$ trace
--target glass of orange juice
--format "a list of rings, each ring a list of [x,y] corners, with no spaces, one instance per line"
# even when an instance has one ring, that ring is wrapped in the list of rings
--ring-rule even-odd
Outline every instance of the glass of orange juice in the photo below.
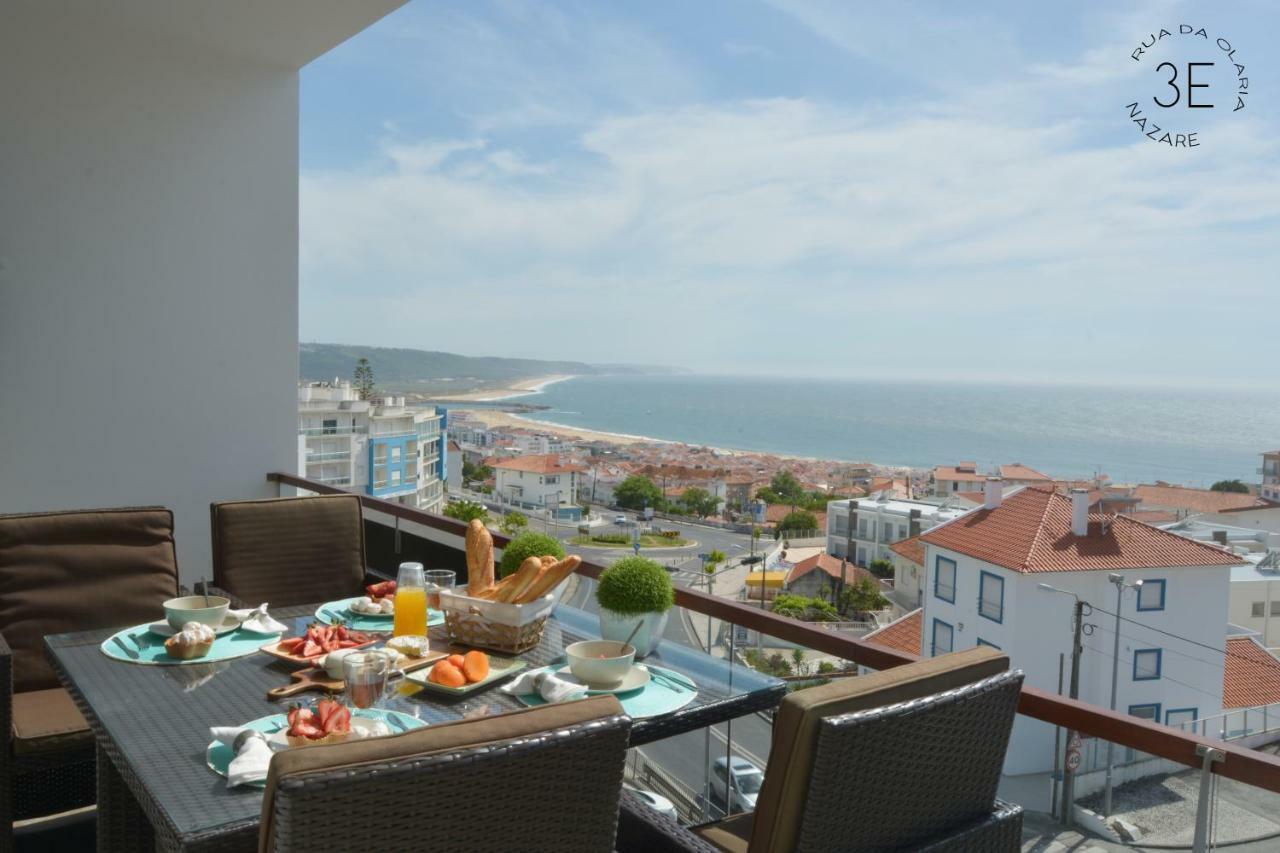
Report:
[[[424,571],[422,563],[406,562],[399,565],[395,600],[394,623],[394,636],[417,635],[425,636],[427,632],[427,597],[424,580]]]

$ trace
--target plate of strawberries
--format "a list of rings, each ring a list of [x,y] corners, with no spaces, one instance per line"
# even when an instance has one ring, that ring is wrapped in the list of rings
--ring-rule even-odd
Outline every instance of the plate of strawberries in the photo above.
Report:
[[[278,659],[301,666],[313,666],[319,657],[340,649],[362,648],[378,641],[379,637],[367,632],[354,630],[344,624],[332,625],[312,623],[303,636],[286,638],[261,646],[262,651]]]

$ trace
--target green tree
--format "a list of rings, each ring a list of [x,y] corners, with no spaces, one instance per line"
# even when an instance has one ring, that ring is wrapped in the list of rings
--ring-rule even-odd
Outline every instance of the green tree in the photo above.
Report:
[[[813,513],[806,510],[797,510],[784,517],[777,529],[779,533],[790,531],[809,531],[816,530],[818,526],[816,517]]]
[[[361,400],[368,400],[373,396],[375,385],[375,379],[372,367],[368,359],[363,357],[358,360],[353,372],[353,386]]]
[[[517,511],[511,511],[506,514],[501,521],[500,528],[505,535],[513,536],[528,526],[528,519],[524,514]]]
[[[808,667],[805,662],[804,649],[797,647],[792,650],[792,665],[794,672],[798,675],[803,675],[807,673]]]
[[[493,476],[493,470],[490,466],[480,465],[476,465],[464,460],[462,470],[462,476],[464,481],[471,482],[483,482]]]
[[[487,523],[489,519],[488,509],[482,504],[466,500],[450,502],[444,509],[444,516],[467,522],[477,518]]]
[[[714,572],[719,564],[727,561],[727,555],[722,551],[716,549],[708,552],[705,569],[709,573]]]
[[[867,577],[863,577],[854,583],[847,585],[840,598],[840,612],[847,614],[864,614],[880,610],[889,606],[889,601],[880,591],[874,581]]]
[[[837,621],[837,614],[835,607],[830,603],[821,598],[816,597],[812,598],[789,594],[780,594],[775,599],[773,605],[773,611],[778,614],[805,621]]]
[[[1210,487],[1213,492],[1240,493],[1245,494],[1249,493],[1249,487],[1245,483],[1238,479],[1217,481]]]
[[[757,490],[756,494],[756,498],[770,505],[784,503],[784,498],[781,496],[769,486],[764,486]]]
[[[685,490],[680,499],[690,514],[702,518],[715,514],[722,499],[711,494],[706,490],[699,487],[693,487]]]
[[[883,558],[876,558],[871,561],[868,566],[868,570],[874,575],[879,578],[890,578],[894,576],[894,565],[890,560]]]
[[[615,488],[614,494],[617,504],[624,507],[638,510],[643,509],[646,505],[657,508],[661,506],[663,499],[662,491],[652,480],[641,475],[631,475]]]
[[[769,488],[783,500],[779,502],[800,502],[805,496],[804,490],[800,482],[793,473],[784,468],[772,477]]]

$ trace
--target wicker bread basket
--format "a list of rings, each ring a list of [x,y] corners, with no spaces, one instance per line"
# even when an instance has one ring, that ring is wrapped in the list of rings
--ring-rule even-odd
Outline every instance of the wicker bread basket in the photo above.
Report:
[[[531,602],[519,604],[505,603],[470,597],[453,591],[441,590],[440,603],[445,616],[446,629],[451,640],[458,644],[514,654],[521,653],[537,646],[541,640],[546,621],[554,608],[557,599],[553,592]]]

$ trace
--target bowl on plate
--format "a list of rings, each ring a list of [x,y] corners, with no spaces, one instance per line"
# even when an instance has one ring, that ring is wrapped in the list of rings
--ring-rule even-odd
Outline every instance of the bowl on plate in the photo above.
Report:
[[[226,617],[230,602],[227,597],[208,595],[208,605],[204,595],[195,595],[176,598],[165,601],[163,606],[167,622],[176,631],[180,631],[187,623],[196,622],[215,628],[222,625]]]
[[[576,678],[585,683],[605,687],[620,684],[633,665],[635,654],[635,647],[629,644],[625,645],[613,640],[593,640],[574,643],[566,647],[565,652],[570,671]]]

